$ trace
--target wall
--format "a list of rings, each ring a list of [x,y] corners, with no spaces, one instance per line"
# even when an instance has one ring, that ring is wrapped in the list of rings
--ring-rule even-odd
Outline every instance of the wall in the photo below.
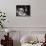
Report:
[[[0,0],[0,9],[2,9],[2,11],[5,11],[7,16],[8,21],[6,25],[8,27],[46,27],[46,7],[45,3],[46,5],[46,0]],[[16,5],[19,4],[25,4],[25,5],[27,4],[31,5],[31,16],[29,17],[16,17]]]
[[[23,36],[23,34],[27,33],[26,34],[31,31],[46,31],[46,7],[45,3],[46,5],[46,0],[0,0],[0,9],[5,12],[6,12],[7,17],[8,21],[5,26],[9,28],[8,29],[10,28],[13,32],[13,30],[16,31],[23,31],[21,32],[20,32]],[[16,5],[19,4],[27,4],[31,5],[31,16],[29,17],[16,17]],[[25,33],[22,32],[24,31],[27,31]],[[16,33],[16,35],[17,35],[17,34]]]

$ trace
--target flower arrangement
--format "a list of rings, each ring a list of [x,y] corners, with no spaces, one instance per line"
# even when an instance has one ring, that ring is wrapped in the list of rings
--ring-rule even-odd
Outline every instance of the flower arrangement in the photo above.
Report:
[[[4,12],[0,11],[0,27],[3,28],[4,27],[4,23],[6,19],[6,16]]]

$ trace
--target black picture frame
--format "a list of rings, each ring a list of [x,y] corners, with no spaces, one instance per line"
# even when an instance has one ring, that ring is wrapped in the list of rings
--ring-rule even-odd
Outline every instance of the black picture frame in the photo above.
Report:
[[[16,16],[23,16],[21,17],[31,16],[31,6],[29,5],[16,5]]]

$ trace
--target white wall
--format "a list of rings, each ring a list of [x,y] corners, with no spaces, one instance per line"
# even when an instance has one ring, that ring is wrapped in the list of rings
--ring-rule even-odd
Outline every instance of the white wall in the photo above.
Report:
[[[14,31],[20,31],[20,35],[24,35],[24,34],[27,34],[29,32],[30,33],[31,31],[46,31],[46,0],[0,0],[0,8],[2,11],[6,12],[7,18],[8,19],[8,22],[6,23],[6,27],[13,27],[13,28],[10,28],[13,31],[14,30]],[[22,5],[22,4],[25,4],[26,5],[27,4],[27,5],[31,5],[31,16],[30,17],[16,17],[16,6],[17,4],[19,5],[20,4]],[[18,38],[18,35],[16,34],[17,38]],[[20,29],[19,27],[21,27]],[[22,28],[25,27],[25,28]],[[25,32],[25,31],[27,31]],[[16,27],[16,28],[15,27]],[[18,28],[17,28],[18,27]],[[8,28],[9,29],[9,28]],[[24,32],[23,32],[24,31]],[[36,33],[37,33],[37,32]],[[46,33],[46,32],[45,32]]]
[[[9,27],[46,27],[46,0],[0,0],[0,9],[1,9],[6,12],[7,17],[9,22],[7,22],[6,26]],[[27,4],[31,5],[31,16],[29,17],[16,17],[16,5],[19,4],[17,5],[22,4],[24,4],[27,5],[25,4],[29,5]]]

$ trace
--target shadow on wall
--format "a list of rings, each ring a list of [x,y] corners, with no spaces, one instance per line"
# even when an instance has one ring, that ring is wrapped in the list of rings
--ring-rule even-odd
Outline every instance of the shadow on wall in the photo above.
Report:
[[[21,45],[20,41],[14,40],[13,41],[13,46],[21,46]]]

